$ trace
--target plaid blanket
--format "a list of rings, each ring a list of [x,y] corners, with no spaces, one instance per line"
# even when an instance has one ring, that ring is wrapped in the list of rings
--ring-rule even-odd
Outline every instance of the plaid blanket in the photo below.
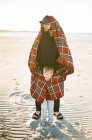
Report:
[[[29,56],[28,65],[32,74],[31,79],[31,85],[30,90],[31,96],[37,100],[38,101],[42,103],[43,101],[46,97],[46,92],[48,91],[50,99],[54,100],[57,99],[61,98],[64,94],[64,81],[66,80],[66,76],[73,73],[74,72],[74,68],[73,61],[69,47],[68,47],[65,35],[60,25],[56,19],[52,16],[49,16],[50,21],[51,24],[52,34],[55,40],[56,44],[59,54],[57,61],[60,64],[58,69],[56,71],[53,76],[49,82],[46,82],[42,74],[42,72],[36,60],[38,47],[42,35],[41,30],[39,32],[34,42],[31,50]]]

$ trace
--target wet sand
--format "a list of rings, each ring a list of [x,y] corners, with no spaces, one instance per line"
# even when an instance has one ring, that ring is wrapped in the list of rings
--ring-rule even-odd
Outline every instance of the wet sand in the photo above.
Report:
[[[13,33],[8,33],[4,34],[0,33],[0,140],[7,140],[5,139],[12,140],[33,140],[48,139],[55,140],[59,139],[66,140],[91,140],[92,138],[92,93],[92,87],[91,83],[92,79],[92,34],[68,34],[66,35],[68,42],[69,47],[71,51],[73,57],[75,68],[75,73],[68,76],[65,82],[65,96],[61,99],[61,103],[60,110],[65,118],[61,121],[54,119],[55,127],[51,129],[47,124],[45,132],[41,129],[40,124],[40,119],[38,122],[30,118],[35,110],[34,101],[30,96],[29,90],[30,86],[30,72],[27,65],[28,58],[31,47],[35,38],[36,33],[31,33],[33,32],[27,33],[15,33],[11,32]]]

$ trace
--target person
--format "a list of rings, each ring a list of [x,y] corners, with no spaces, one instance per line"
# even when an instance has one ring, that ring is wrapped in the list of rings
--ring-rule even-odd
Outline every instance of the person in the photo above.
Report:
[[[55,115],[57,119],[63,119],[63,115],[59,112],[60,104],[60,98],[64,96],[64,82],[66,79],[67,75],[71,74],[74,72],[74,68],[73,61],[70,50],[67,44],[66,38],[62,28],[61,27],[57,20],[52,16],[50,16],[46,15],[40,22],[41,26],[40,30],[34,42],[31,50],[29,55],[28,64],[31,74],[32,72],[31,79],[31,85],[30,90],[31,96],[35,99],[36,111],[33,115],[32,118],[35,119],[39,119],[41,115],[41,103],[43,103],[44,99],[50,100],[54,100],[54,106],[53,111],[54,109],[54,115]],[[54,68],[54,73],[50,80],[46,82],[46,81],[43,75],[43,68],[46,66],[50,66]],[[41,87],[37,86],[40,85]],[[47,95],[46,93],[47,91]]]
[[[48,109],[48,122],[49,126],[53,127],[54,126],[53,119],[53,111],[54,101],[52,100],[44,100],[44,101],[41,105],[41,126],[44,127],[45,127],[46,123],[46,112]],[[52,76],[53,76],[54,72],[54,71],[53,67],[47,66],[46,65],[43,69],[43,75],[46,81],[49,81]]]

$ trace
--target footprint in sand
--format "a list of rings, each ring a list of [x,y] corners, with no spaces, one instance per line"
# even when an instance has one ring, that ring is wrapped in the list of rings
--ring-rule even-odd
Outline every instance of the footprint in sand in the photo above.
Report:
[[[14,84],[19,85],[19,83],[17,82]]]
[[[65,91],[71,91],[67,88],[65,88]]]
[[[20,89],[16,86],[14,89],[15,91]]]
[[[76,75],[79,77],[82,75],[78,74]]]
[[[15,81],[18,79],[14,78],[11,80]]]
[[[15,81],[15,86],[14,90],[19,90],[19,83],[17,79],[15,78],[11,79],[14,81]]]
[[[75,124],[77,127],[77,131],[81,134],[85,136],[86,136],[87,132],[88,132],[79,122],[75,122]]]
[[[16,92],[11,93],[8,97],[8,101],[11,103],[16,103],[14,104],[18,103],[21,103],[21,96],[22,92],[18,91]]]
[[[22,91],[16,91],[14,92],[10,94],[9,93],[8,100],[10,103],[18,104],[21,104],[22,105],[26,103],[26,105],[30,105],[31,104],[30,100],[31,102],[31,98],[30,94],[26,93],[25,93]]]

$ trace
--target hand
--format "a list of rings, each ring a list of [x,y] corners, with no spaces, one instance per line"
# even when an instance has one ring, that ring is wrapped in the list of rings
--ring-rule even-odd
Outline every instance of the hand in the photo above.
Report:
[[[46,81],[50,80],[54,73],[54,69],[51,69],[44,67],[43,71],[43,75]]]
[[[49,73],[43,73],[43,75],[46,81],[50,80],[52,76],[52,75],[47,74]]]
[[[50,77],[45,77],[45,80],[48,81],[52,78]]]

